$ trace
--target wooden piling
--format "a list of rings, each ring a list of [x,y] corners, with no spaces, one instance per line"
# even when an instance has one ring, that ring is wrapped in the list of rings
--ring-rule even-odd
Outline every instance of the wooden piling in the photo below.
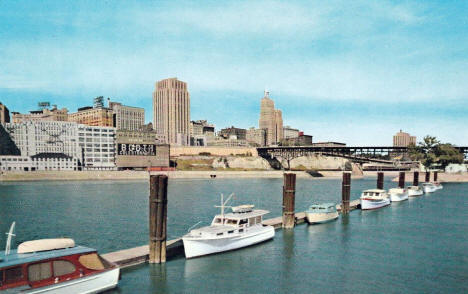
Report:
[[[292,173],[284,173],[283,198],[283,217],[282,215],[283,220],[282,227],[285,228],[294,228],[295,224],[295,192],[296,174]]]
[[[405,186],[405,172],[400,172],[399,175],[399,188],[404,188]]]
[[[425,182],[430,182],[430,171],[426,171],[425,176]]]
[[[149,243],[149,263],[162,263],[166,262],[166,246],[167,224],[167,191],[168,177],[165,175],[151,175],[150,177],[149,216],[150,242]]]
[[[436,171],[434,171],[433,178],[434,178],[434,182],[437,182],[438,180],[438,172]]]
[[[413,178],[413,186],[418,186],[419,184],[419,173],[418,171],[414,171]]]
[[[350,198],[351,175],[351,172],[343,172],[342,185],[342,201],[341,210],[342,214],[348,214],[350,210],[349,204]]]
[[[382,172],[378,172],[377,175],[377,189],[383,189],[384,187],[384,173]]]

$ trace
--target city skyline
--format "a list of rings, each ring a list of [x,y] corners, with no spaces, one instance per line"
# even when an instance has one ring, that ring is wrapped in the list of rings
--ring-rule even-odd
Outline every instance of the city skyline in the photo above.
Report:
[[[123,2],[103,3],[81,2],[65,5],[56,2],[26,3],[0,2],[0,52],[0,101],[12,111],[25,112],[34,109],[37,102],[45,100],[72,110],[100,94],[125,104],[145,108],[146,122],[152,121],[152,93],[155,81],[175,76],[189,84],[191,96],[191,120],[206,119],[219,129],[232,125],[246,129],[258,125],[258,112],[262,93],[267,87],[277,107],[282,110],[284,123],[314,136],[314,141],[341,141],[353,145],[391,145],[393,136],[400,128],[417,137],[419,142],[426,134],[435,135],[442,141],[466,146],[468,134],[456,132],[467,124],[468,96],[466,57],[462,54],[468,47],[464,12],[467,4],[434,1],[421,3],[415,1],[374,3],[360,0],[352,4],[336,1],[315,6],[302,2],[263,2],[211,3],[205,5],[158,3],[133,4]],[[284,16],[284,10],[295,17]]]

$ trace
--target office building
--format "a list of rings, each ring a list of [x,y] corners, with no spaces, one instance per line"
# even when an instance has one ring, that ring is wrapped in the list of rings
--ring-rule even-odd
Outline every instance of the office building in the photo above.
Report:
[[[154,127],[157,132],[166,138],[166,143],[173,145],[188,145],[190,142],[190,96],[187,87],[187,83],[180,81],[176,78],[169,78],[157,82],[153,94],[153,105]]]
[[[280,110],[275,109],[274,101],[269,97],[269,92],[265,91],[264,97],[261,100],[259,127],[261,129],[266,129],[267,135],[266,139],[267,145],[271,145],[276,144],[283,139],[283,127],[282,114]]]
[[[95,107],[87,106],[79,108],[77,112],[68,114],[68,121],[86,125],[91,126],[114,127],[113,118],[113,112],[111,109],[103,107]]]
[[[400,132],[399,132],[393,136],[393,146],[396,147],[406,147],[410,145],[415,145],[416,143],[416,137],[414,136],[412,136],[408,133],[404,132],[403,133],[401,129]]]
[[[191,121],[190,124],[190,145],[193,146],[207,146],[207,142],[209,141],[213,141],[215,136],[215,127],[213,124],[209,124],[206,120],[199,120],[195,121]]]
[[[11,122],[10,121],[10,116],[8,108],[3,104],[0,101],[0,123],[2,124]]]
[[[117,130],[126,130],[135,131],[140,129],[144,125],[145,119],[145,112],[143,108],[127,106],[121,104],[116,102],[109,102],[109,107],[112,111],[113,115],[113,124]]]
[[[252,145],[257,147],[261,147],[266,146],[266,135],[267,131],[264,129],[256,129],[252,127],[253,128],[248,129],[246,133],[246,140]]]
[[[231,126],[232,127],[221,129],[221,130],[218,134],[218,136],[223,138],[225,139],[234,138],[240,140],[246,140],[246,135],[247,131],[246,129],[238,128]]]
[[[295,138],[299,136],[299,129],[295,129],[289,126],[285,126],[284,128],[283,126],[283,135],[284,139]]]
[[[12,112],[12,123],[19,123],[27,121],[68,121],[68,109],[66,108],[59,109],[54,104],[52,109],[45,108],[38,110],[31,111],[27,114],[23,114],[16,112]]]

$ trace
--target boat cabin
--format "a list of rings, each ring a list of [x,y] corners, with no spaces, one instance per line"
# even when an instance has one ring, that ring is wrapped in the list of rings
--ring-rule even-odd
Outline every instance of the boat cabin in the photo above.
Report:
[[[370,197],[381,196],[387,193],[385,192],[387,191],[380,189],[369,189],[371,190],[366,190],[362,192],[362,197]]]
[[[26,242],[21,244],[17,249],[11,250],[9,254],[5,256],[5,251],[0,251],[0,291],[10,289],[18,291],[42,287],[99,273],[115,266],[100,257],[95,249],[79,246],[61,248],[60,241],[56,242],[49,242],[52,240],[37,240],[23,246]]]
[[[331,213],[336,212],[336,205],[333,203],[325,203],[323,204],[315,204],[310,206],[308,210],[309,213]]]
[[[243,227],[247,227],[262,223],[262,216],[270,212],[264,210],[251,210],[247,212],[228,213],[223,215],[216,215],[213,220],[211,226],[222,226]]]

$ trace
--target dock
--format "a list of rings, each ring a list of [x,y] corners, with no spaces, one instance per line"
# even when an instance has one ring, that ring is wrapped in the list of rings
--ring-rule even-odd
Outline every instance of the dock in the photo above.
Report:
[[[116,251],[110,253],[102,254],[103,258],[118,265],[120,268],[126,268],[147,262],[149,259],[149,245],[145,245],[138,247]],[[174,257],[179,255],[183,255],[183,243],[181,237],[176,239],[167,241],[167,252],[166,254],[168,258]],[[282,228],[283,219],[282,216],[264,220],[263,224],[272,226],[277,230]],[[295,224],[301,224],[306,222],[306,212],[295,213]],[[358,209],[361,201],[358,199],[350,202],[350,210]],[[340,204],[336,205],[338,212],[341,208]]]

